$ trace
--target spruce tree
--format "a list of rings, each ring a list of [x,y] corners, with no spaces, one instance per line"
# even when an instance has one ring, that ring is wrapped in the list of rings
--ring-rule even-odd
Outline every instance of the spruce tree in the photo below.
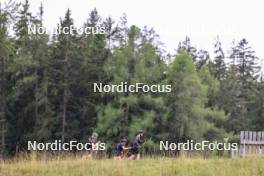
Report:
[[[53,110],[53,106],[51,103],[51,97],[49,96],[50,92],[48,91],[50,86],[50,78],[53,75],[49,75],[51,62],[50,59],[50,47],[48,46],[49,36],[46,34],[41,34],[37,33],[32,36],[32,53],[33,57],[36,62],[35,75],[37,78],[35,81],[35,89],[34,96],[35,100],[34,104],[35,108],[35,121],[34,130],[32,136],[33,140],[42,141],[48,141],[53,139],[53,131],[50,129],[54,129],[54,125],[53,121],[54,121],[55,114]],[[42,22],[44,12],[42,4],[41,4],[38,15],[34,21],[34,24],[38,30],[38,28],[43,27],[43,20]]]
[[[224,52],[222,48],[222,45],[218,37],[217,38],[217,39],[214,45],[214,50],[215,58],[213,62],[213,71],[212,71],[217,79],[219,80],[223,80],[225,77],[226,71],[225,56]]]
[[[89,27],[93,24],[97,26],[101,26],[106,25],[106,33],[105,35],[101,34],[90,34],[87,36],[82,36],[78,42],[82,43],[81,48],[79,48],[79,54],[82,59],[82,63],[80,71],[80,75],[86,75],[83,77],[77,77],[78,82],[79,86],[76,90],[76,93],[80,92],[79,96],[80,104],[80,124],[79,129],[82,140],[87,140],[87,136],[91,134],[94,130],[95,131],[97,119],[98,113],[97,115],[98,107],[102,104],[106,104],[108,101],[108,97],[103,95],[104,94],[94,92],[94,83],[100,83],[105,84],[108,80],[104,68],[107,61],[111,56],[110,48],[109,44],[113,45],[110,43],[115,41],[112,35],[115,35],[114,29],[107,25],[113,25],[110,19],[108,22],[112,24],[103,24],[102,25],[101,18],[95,8],[89,15],[88,21],[83,25]]]
[[[31,139],[34,126],[34,123],[36,119],[36,107],[35,94],[37,90],[35,82],[36,83],[38,78],[36,74],[37,65],[37,61],[34,57],[35,50],[32,43],[33,39],[32,35],[28,33],[29,26],[35,24],[35,18],[29,11],[29,4],[27,0],[22,4],[16,17],[16,22],[14,26],[15,36],[15,54],[12,59],[9,70],[12,74],[10,78],[14,84],[11,94],[9,105],[10,111],[12,112],[8,120],[10,125],[9,128],[10,134],[10,139],[9,143],[12,150],[17,152],[22,149],[26,146],[26,142]]]
[[[62,141],[67,140],[70,136],[69,125],[75,125],[71,120],[70,116],[71,112],[70,108],[71,100],[73,100],[72,88],[75,86],[75,81],[73,75],[75,70],[75,64],[78,64],[78,60],[75,61],[75,50],[74,43],[76,38],[75,34],[66,34],[61,30],[66,27],[70,28],[71,25],[73,25],[73,20],[71,17],[71,11],[68,9],[66,12],[65,17],[61,20],[57,31],[58,33],[55,39],[54,44],[52,47],[52,55],[53,59],[51,60],[52,66],[51,70],[53,74],[51,80],[52,84],[51,91],[51,96],[56,96],[56,98],[53,98],[52,103],[54,104],[57,114],[56,113],[57,119],[55,122],[58,129],[56,129],[55,137],[58,138],[60,137]]]
[[[186,36],[185,40],[179,43],[178,46],[177,51],[180,52],[183,50],[184,50],[191,56],[194,63],[197,61],[197,51],[196,47],[192,46],[191,43],[190,38]]]
[[[232,84],[236,85],[237,89],[231,97],[233,98],[235,102],[231,111],[230,111],[230,124],[229,129],[234,129],[235,132],[238,132],[240,130],[247,130],[249,127],[250,115],[250,110],[249,108],[252,103],[252,99],[256,90],[255,83],[259,75],[258,57],[255,56],[254,52],[249,45],[246,39],[242,39],[232,48],[232,52],[230,56],[232,60],[233,65],[232,65],[229,73],[233,75],[229,78],[234,78],[230,81],[234,82]],[[234,128],[235,123],[237,123]]]
[[[7,100],[9,93],[10,82],[8,80],[8,67],[10,63],[10,55],[13,54],[14,49],[12,41],[10,39],[8,31],[8,27],[12,22],[14,17],[12,13],[16,9],[17,5],[13,3],[9,3],[4,5],[0,2],[0,159],[4,158],[6,153],[6,149],[7,123],[7,110],[8,112]]]
[[[199,70],[204,66],[205,66],[209,65],[210,61],[210,57],[208,51],[204,50],[202,50],[202,49],[198,51],[197,54],[197,58],[195,63],[197,70]]]

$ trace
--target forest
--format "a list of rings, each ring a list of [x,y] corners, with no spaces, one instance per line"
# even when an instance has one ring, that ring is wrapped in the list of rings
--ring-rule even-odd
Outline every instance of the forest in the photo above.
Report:
[[[0,5],[0,143],[2,155],[11,156],[27,150],[27,141],[49,142],[59,139],[63,141],[76,140],[85,142],[93,132],[97,132],[101,141],[107,142],[107,152],[111,153],[116,143],[125,137],[131,141],[139,129],[145,130],[146,138],[144,148],[147,152],[156,150],[161,140],[176,142],[183,142],[189,139],[196,141],[205,140],[222,140],[227,137],[231,141],[238,142],[240,131],[246,130],[259,131],[264,131],[264,83],[261,65],[261,59],[255,53],[248,40],[243,37],[233,44],[232,48],[222,48],[220,37],[216,37],[213,54],[209,54],[208,50],[195,47],[188,36],[175,47],[175,53],[170,54],[165,51],[159,36],[153,28],[145,27],[141,28],[135,25],[128,26],[126,14],[120,14],[120,19],[103,18],[96,9],[88,12],[89,18],[83,23],[83,27],[104,27],[105,33],[84,35],[79,33],[67,34],[60,32],[52,35],[28,33],[29,27],[33,25],[42,28],[45,9],[41,4],[37,14],[33,14],[29,11],[30,3],[26,0],[21,4],[12,2]],[[129,86],[139,82],[150,85],[171,85],[171,92],[112,92],[102,93],[93,91],[93,84],[116,85],[126,81]],[[57,24],[63,27],[68,27],[75,24],[69,8]]]

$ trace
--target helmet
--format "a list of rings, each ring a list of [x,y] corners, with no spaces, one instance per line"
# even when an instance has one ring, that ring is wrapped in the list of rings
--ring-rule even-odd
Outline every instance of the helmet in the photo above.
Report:
[[[98,137],[98,134],[95,132],[93,132],[91,137],[95,139],[99,138]]]
[[[93,143],[96,143],[97,142],[98,134],[94,132],[93,132],[91,136],[89,137],[89,141]]]
[[[144,131],[143,130],[139,130],[138,133],[139,134],[144,133]]]
[[[126,140],[125,138],[121,140],[122,143],[126,143],[127,142],[127,138]]]

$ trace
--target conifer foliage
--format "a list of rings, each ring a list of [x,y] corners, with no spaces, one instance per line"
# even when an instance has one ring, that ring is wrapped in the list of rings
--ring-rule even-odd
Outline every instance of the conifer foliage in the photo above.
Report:
[[[191,139],[198,141],[203,139],[214,140],[229,136],[233,137],[242,130],[264,130],[264,124],[264,89],[263,78],[260,72],[260,61],[246,39],[242,39],[231,48],[231,55],[226,54],[218,37],[215,43],[213,55],[209,55],[208,51],[194,47],[189,37],[179,44],[177,52],[167,60],[158,36],[153,29],[141,28],[134,25],[128,27],[126,15],[122,16],[118,22],[110,17],[104,19],[95,8],[88,15],[88,19],[84,22],[83,27],[104,28],[105,34],[96,33],[82,34],[75,32],[68,34],[59,31],[64,27],[76,27],[69,8],[58,23],[57,33],[53,35],[27,32],[31,26],[43,27],[43,15],[46,9],[41,5],[37,15],[30,13],[30,3],[26,0],[20,5],[12,3],[6,4],[0,4],[0,143],[1,157],[5,154],[12,155],[27,148],[27,141],[32,140],[43,142],[58,140],[65,142],[71,140],[87,141],[92,132],[97,132],[102,140],[108,144],[108,149],[112,153],[114,144],[124,137],[131,141],[140,128],[146,132],[146,149],[153,150],[158,146],[160,140],[176,141],[181,142]],[[164,93],[158,92],[94,92],[94,83],[100,83],[104,85],[119,84],[124,81],[128,85],[133,85],[137,83],[167,85],[171,85],[171,92]]]

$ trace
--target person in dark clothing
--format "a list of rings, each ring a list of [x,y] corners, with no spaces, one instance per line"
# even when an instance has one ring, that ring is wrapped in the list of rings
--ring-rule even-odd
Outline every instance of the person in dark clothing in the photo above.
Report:
[[[132,147],[131,151],[132,155],[131,154],[130,159],[137,160],[141,159],[140,158],[140,150],[141,146],[143,143],[144,132],[141,129],[137,134],[132,145]]]
[[[122,139],[121,142],[116,145],[115,151],[115,155],[114,159],[116,160],[120,160],[125,157],[124,156],[124,155],[126,152],[127,151],[130,149],[131,149],[131,147],[127,147],[127,141],[126,139]]]

